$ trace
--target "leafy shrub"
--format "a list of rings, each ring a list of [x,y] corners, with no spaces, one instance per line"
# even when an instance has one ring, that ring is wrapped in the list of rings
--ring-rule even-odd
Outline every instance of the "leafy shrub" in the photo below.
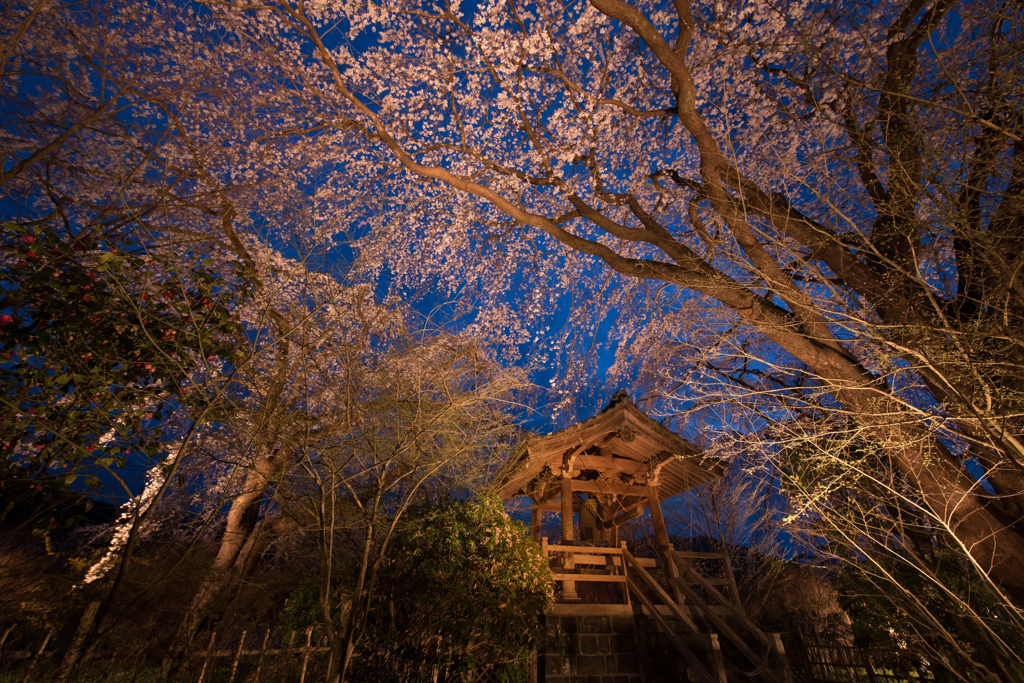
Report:
[[[358,665],[371,680],[424,680],[433,676],[457,678],[464,673],[487,665],[502,680],[522,680],[526,677],[525,657],[540,644],[544,631],[540,616],[553,598],[553,581],[547,563],[521,523],[509,519],[497,497],[489,496],[426,512],[408,523],[397,535],[378,576],[377,597],[368,620],[366,636]]]

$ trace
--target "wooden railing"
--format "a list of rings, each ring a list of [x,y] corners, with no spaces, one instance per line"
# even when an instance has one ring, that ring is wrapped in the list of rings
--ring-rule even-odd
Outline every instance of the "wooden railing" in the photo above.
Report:
[[[622,569],[622,558],[623,548],[556,545],[548,544],[547,538],[542,538],[542,552],[551,560],[566,559],[567,556],[571,557],[571,571],[564,566],[552,566],[555,581],[599,581],[624,583],[626,579]]]
[[[795,668],[802,671],[802,682],[808,683],[924,683],[937,680],[935,674],[922,660],[905,652],[876,648],[860,648],[828,639],[818,635],[793,633],[789,640],[789,650]]]
[[[779,633],[768,634],[763,631],[747,617],[740,601],[728,556],[722,553],[683,552],[670,550],[666,555],[670,562],[675,565],[676,571],[668,573],[671,584],[685,600],[687,605],[728,639],[761,676],[767,680],[787,683],[793,680]],[[724,563],[724,577],[718,580],[705,578],[691,566],[689,559],[714,559]],[[724,586],[731,597],[724,596],[717,586]],[[703,598],[694,586],[702,588],[708,600]],[[765,655],[759,655],[749,643],[764,651]],[[730,618],[736,628],[728,622]]]
[[[745,615],[728,556],[718,553],[669,550],[662,559],[636,558],[624,546],[610,548],[568,545],[552,545],[543,537],[542,551],[551,564],[554,579],[562,584],[562,595],[575,596],[575,582],[612,582],[624,585],[623,604],[630,604],[630,597],[637,599],[683,656],[693,672],[703,683],[724,683],[725,671],[722,652],[718,640],[719,634],[731,643],[733,649],[755,669],[753,674],[773,683],[791,683],[793,679],[779,634],[766,634]],[[674,618],[692,638],[705,643],[713,659],[711,669],[704,665],[675,629],[670,626],[666,618]],[[721,577],[705,577],[691,566],[690,560],[721,561],[723,569]],[[663,583],[651,573],[661,569]],[[708,626],[718,632],[708,634]]]
[[[283,676],[301,683],[319,678],[326,667],[330,650],[322,636],[314,642],[314,627],[310,626],[303,634],[292,630],[289,638],[273,637],[272,629],[264,629],[254,634],[244,630],[234,641],[235,635],[220,639],[217,633],[211,633],[204,647],[196,643],[178,656],[173,664],[186,679],[200,683],[212,680],[234,683],[242,681],[281,681]],[[79,661],[74,666],[62,664],[63,651],[53,648],[55,629],[50,629],[38,644],[12,649],[3,648],[14,627],[10,626],[0,636],[0,669],[6,676],[3,680],[24,683],[74,680],[135,680],[156,677],[162,679],[169,674],[140,651],[119,652],[115,649],[97,655],[89,662]]]
[[[651,598],[647,596],[643,588],[631,576],[637,576],[647,588],[653,591],[670,610],[675,617],[695,636],[700,637],[701,631],[646,570],[638,560],[623,547],[622,555],[632,571],[632,575],[627,576],[627,587],[644,605],[666,635],[684,657],[692,670],[704,683],[720,683],[721,676],[716,678],[700,661],[696,655],[686,644],[674,629],[670,627]]]
[[[542,553],[549,561],[555,580],[561,585],[563,598],[571,602],[577,601],[575,587],[576,582],[606,582],[623,584],[623,597],[622,604],[628,604],[628,592],[625,588],[625,577],[622,556],[623,548],[612,548],[584,546],[550,545],[546,537],[541,539]]]

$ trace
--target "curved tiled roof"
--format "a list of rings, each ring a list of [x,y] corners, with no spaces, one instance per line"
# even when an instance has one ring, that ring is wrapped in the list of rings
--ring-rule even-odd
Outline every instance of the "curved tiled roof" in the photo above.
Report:
[[[574,489],[607,494],[636,495],[640,488],[657,483],[659,500],[665,500],[703,482],[721,475],[724,470],[724,462],[702,454],[698,448],[648,416],[635,405],[626,392],[619,390],[606,407],[589,419],[559,431],[529,439],[518,458],[505,470],[507,474],[497,488],[499,495],[506,499],[521,495],[543,495],[560,476],[567,463],[573,467]]]

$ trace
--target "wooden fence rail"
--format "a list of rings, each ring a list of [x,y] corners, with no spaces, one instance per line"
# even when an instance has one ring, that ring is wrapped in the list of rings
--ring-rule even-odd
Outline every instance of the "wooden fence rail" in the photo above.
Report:
[[[287,638],[268,628],[219,635],[216,631],[202,637],[202,645],[195,644],[185,652],[162,663],[159,658],[142,654],[125,654],[114,649],[103,649],[89,660],[70,667],[65,664],[62,651],[55,647],[55,633],[52,629],[28,642],[18,643],[17,649],[4,647],[11,639],[13,626],[0,631],[0,679],[14,683],[75,683],[80,680],[95,683],[130,683],[156,681],[168,683],[304,683],[322,680],[329,666],[330,649],[324,636],[317,636],[312,626],[301,632],[291,631]],[[467,675],[470,683],[500,683],[487,666]],[[536,681],[536,652],[519,661],[530,671],[530,681]]]
[[[322,636],[314,643],[314,628],[310,627],[302,633],[292,631],[286,641],[273,638],[274,630],[267,628],[251,635],[246,630],[236,637],[220,639],[217,632],[211,633],[204,647],[193,647],[170,661],[170,665],[142,655],[126,655],[113,649],[101,653],[69,669],[63,665],[61,653],[53,646],[54,632],[51,628],[38,642],[30,647],[23,645],[17,649],[4,649],[14,627],[7,627],[0,636],[0,671],[10,672],[7,680],[28,683],[38,681],[61,681],[72,683],[80,678],[103,681],[147,679],[166,676],[168,680],[195,683],[208,683],[214,678],[220,683],[244,682],[248,683],[297,681],[305,683],[314,669],[325,669],[330,651]]]
[[[800,683],[922,683],[936,680],[932,671],[922,662],[909,654],[879,649],[864,649],[839,643],[814,635],[792,634],[786,647]]]

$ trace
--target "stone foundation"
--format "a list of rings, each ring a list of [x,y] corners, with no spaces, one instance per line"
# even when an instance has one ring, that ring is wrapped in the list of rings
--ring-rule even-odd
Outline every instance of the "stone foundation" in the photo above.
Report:
[[[634,620],[629,616],[548,616],[547,621],[549,632],[561,635],[564,646],[563,654],[544,653],[538,665],[541,680],[545,683],[644,683],[643,666],[638,652]]]

